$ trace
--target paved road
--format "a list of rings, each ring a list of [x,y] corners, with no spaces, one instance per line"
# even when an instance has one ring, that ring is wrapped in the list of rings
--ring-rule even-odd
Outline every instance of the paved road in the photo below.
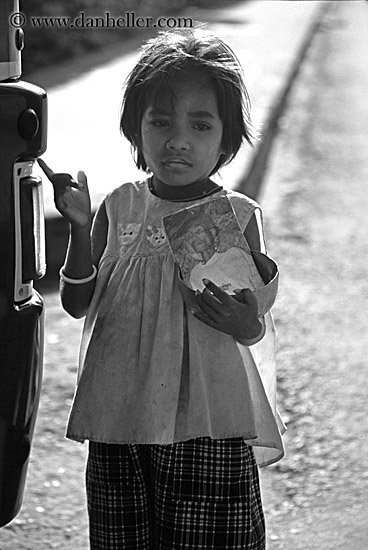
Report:
[[[279,337],[279,400],[288,420],[287,455],[280,465],[263,472],[264,494],[268,519],[269,550],[367,550],[368,546],[368,410],[366,390],[368,379],[368,319],[367,315],[368,295],[368,195],[367,191],[368,171],[367,143],[368,139],[368,40],[367,36],[368,2],[335,2],[335,8],[313,48],[284,120],[285,132],[279,140],[260,201],[264,205],[269,226],[270,248],[279,261],[281,269],[281,292],[275,308]]]

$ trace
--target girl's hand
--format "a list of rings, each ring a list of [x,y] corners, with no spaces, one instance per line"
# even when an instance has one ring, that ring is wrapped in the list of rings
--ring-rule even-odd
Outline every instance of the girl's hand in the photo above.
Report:
[[[202,280],[206,287],[202,292],[197,290],[195,295],[199,310],[192,312],[197,318],[209,326],[232,336],[238,341],[245,340],[253,340],[258,337],[263,329],[263,325],[258,318],[258,306],[257,301],[253,293],[250,289],[244,289],[237,292],[235,296],[231,296],[207,279]]]
[[[91,204],[86,175],[83,171],[78,172],[77,183],[69,174],[63,173],[54,173],[41,158],[38,163],[52,184],[54,189],[54,199],[56,207],[62,215],[73,227],[82,229],[86,228],[90,229],[91,223]]]

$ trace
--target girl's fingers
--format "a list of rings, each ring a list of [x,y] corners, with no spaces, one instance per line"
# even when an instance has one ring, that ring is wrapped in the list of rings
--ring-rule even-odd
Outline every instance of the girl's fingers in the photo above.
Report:
[[[233,298],[234,298],[239,302],[246,304],[251,303],[255,300],[254,294],[251,289],[247,288],[243,288],[245,289],[235,289],[234,292]]]
[[[217,300],[221,302],[222,304],[229,305],[230,301],[229,298],[230,298],[228,294],[208,279],[203,279],[203,282],[208,290],[217,298]]]
[[[80,189],[78,183],[74,180],[70,174],[64,173],[57,173],[55,174],[54,174],[51,181],[55,189],[63,191],[66,187],[71,187],[76,189]]]
[[[194,311],[193,314],[196,318],[204,323],[209,326],[213,328],[218,328],[217,322],[213,319],[210,317],[209,317],[200,311]]]
[[[202,313],[203,313],[208,317],[215,321],[217,321],[227,314],[224,310],[224,306],[215,296],[211,294],[209,290],[205,289],[202,293],[199,291],[196,292],[196,300],[199,307]]]
[[[51,183],[53,184],[54,188],[64,188],[68,186],[74,188],[79,189],[78,183],[74,180],[70,174],[64,173],[54,173],[52,169],[41,159],[38,159],[38,163],[45,174]],[[83,174],[82,179],[82,190],[87,186],[87,179],[83,171],[77,174]]]
[[[80,190],[84,190],[88,189],[88,184],[87,177],[84,171],[78,171],[77,177],[78,183],[78,187]]]
[[[51,183],[52,183],[52,179],[54,175],[54,173],[50,167],[41,159],[38,159],[38,163],[41,168]]]
[[[207,288],[201,293],[197,294],[197,301],[203,310],[207,313],[212,310],[214,313],[221,314],[224,306]]]

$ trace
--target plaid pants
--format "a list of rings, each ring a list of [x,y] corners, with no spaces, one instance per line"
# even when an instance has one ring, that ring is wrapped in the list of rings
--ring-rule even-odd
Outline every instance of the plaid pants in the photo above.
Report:
[[[265,526],[260,494],[258,472],[251,448],[240,439],[213,440],[209,438],[199,438],[193,440],[167,445],[119,445],[90,442],[86,476],[88,508],[90,524],[90,542],[92,550],[193,550],[198,549],[265,550]]]

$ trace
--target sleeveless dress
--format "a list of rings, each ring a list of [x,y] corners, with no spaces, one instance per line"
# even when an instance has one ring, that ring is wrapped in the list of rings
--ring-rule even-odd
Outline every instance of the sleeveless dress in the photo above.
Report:
[[[207,436],[216,439],[241,437],[253,448],[258,464],[262,466],[280,459],[284,452],[280,433],[284,428],[276,410],[276,374],[274,354],[274,326],[270,312],[265,314],[266,334],[258,344],[250,347],[239,344],[232,336],[219,332],[196,319],[184,302],[179,286],[175,263],[162,227],[161,218],[183,208],[189,203],[163,200],[151,193],[147,181],[124,184],[110,193],[105,199],[109,228],[106,248],[100,260],[95,290],[85,321],[82,338],[77,386],[69,419],[66,436],[77,441],[89,440],[104,443],[135,444],[167,444]],[[260,208],[254,201],[237,192],[221,190],[210,197],[191,202],[195,204],[224,195],[228,195],[243,232],[252,214]],[[266,284],[258,274],[254,285],[258,289]]]

